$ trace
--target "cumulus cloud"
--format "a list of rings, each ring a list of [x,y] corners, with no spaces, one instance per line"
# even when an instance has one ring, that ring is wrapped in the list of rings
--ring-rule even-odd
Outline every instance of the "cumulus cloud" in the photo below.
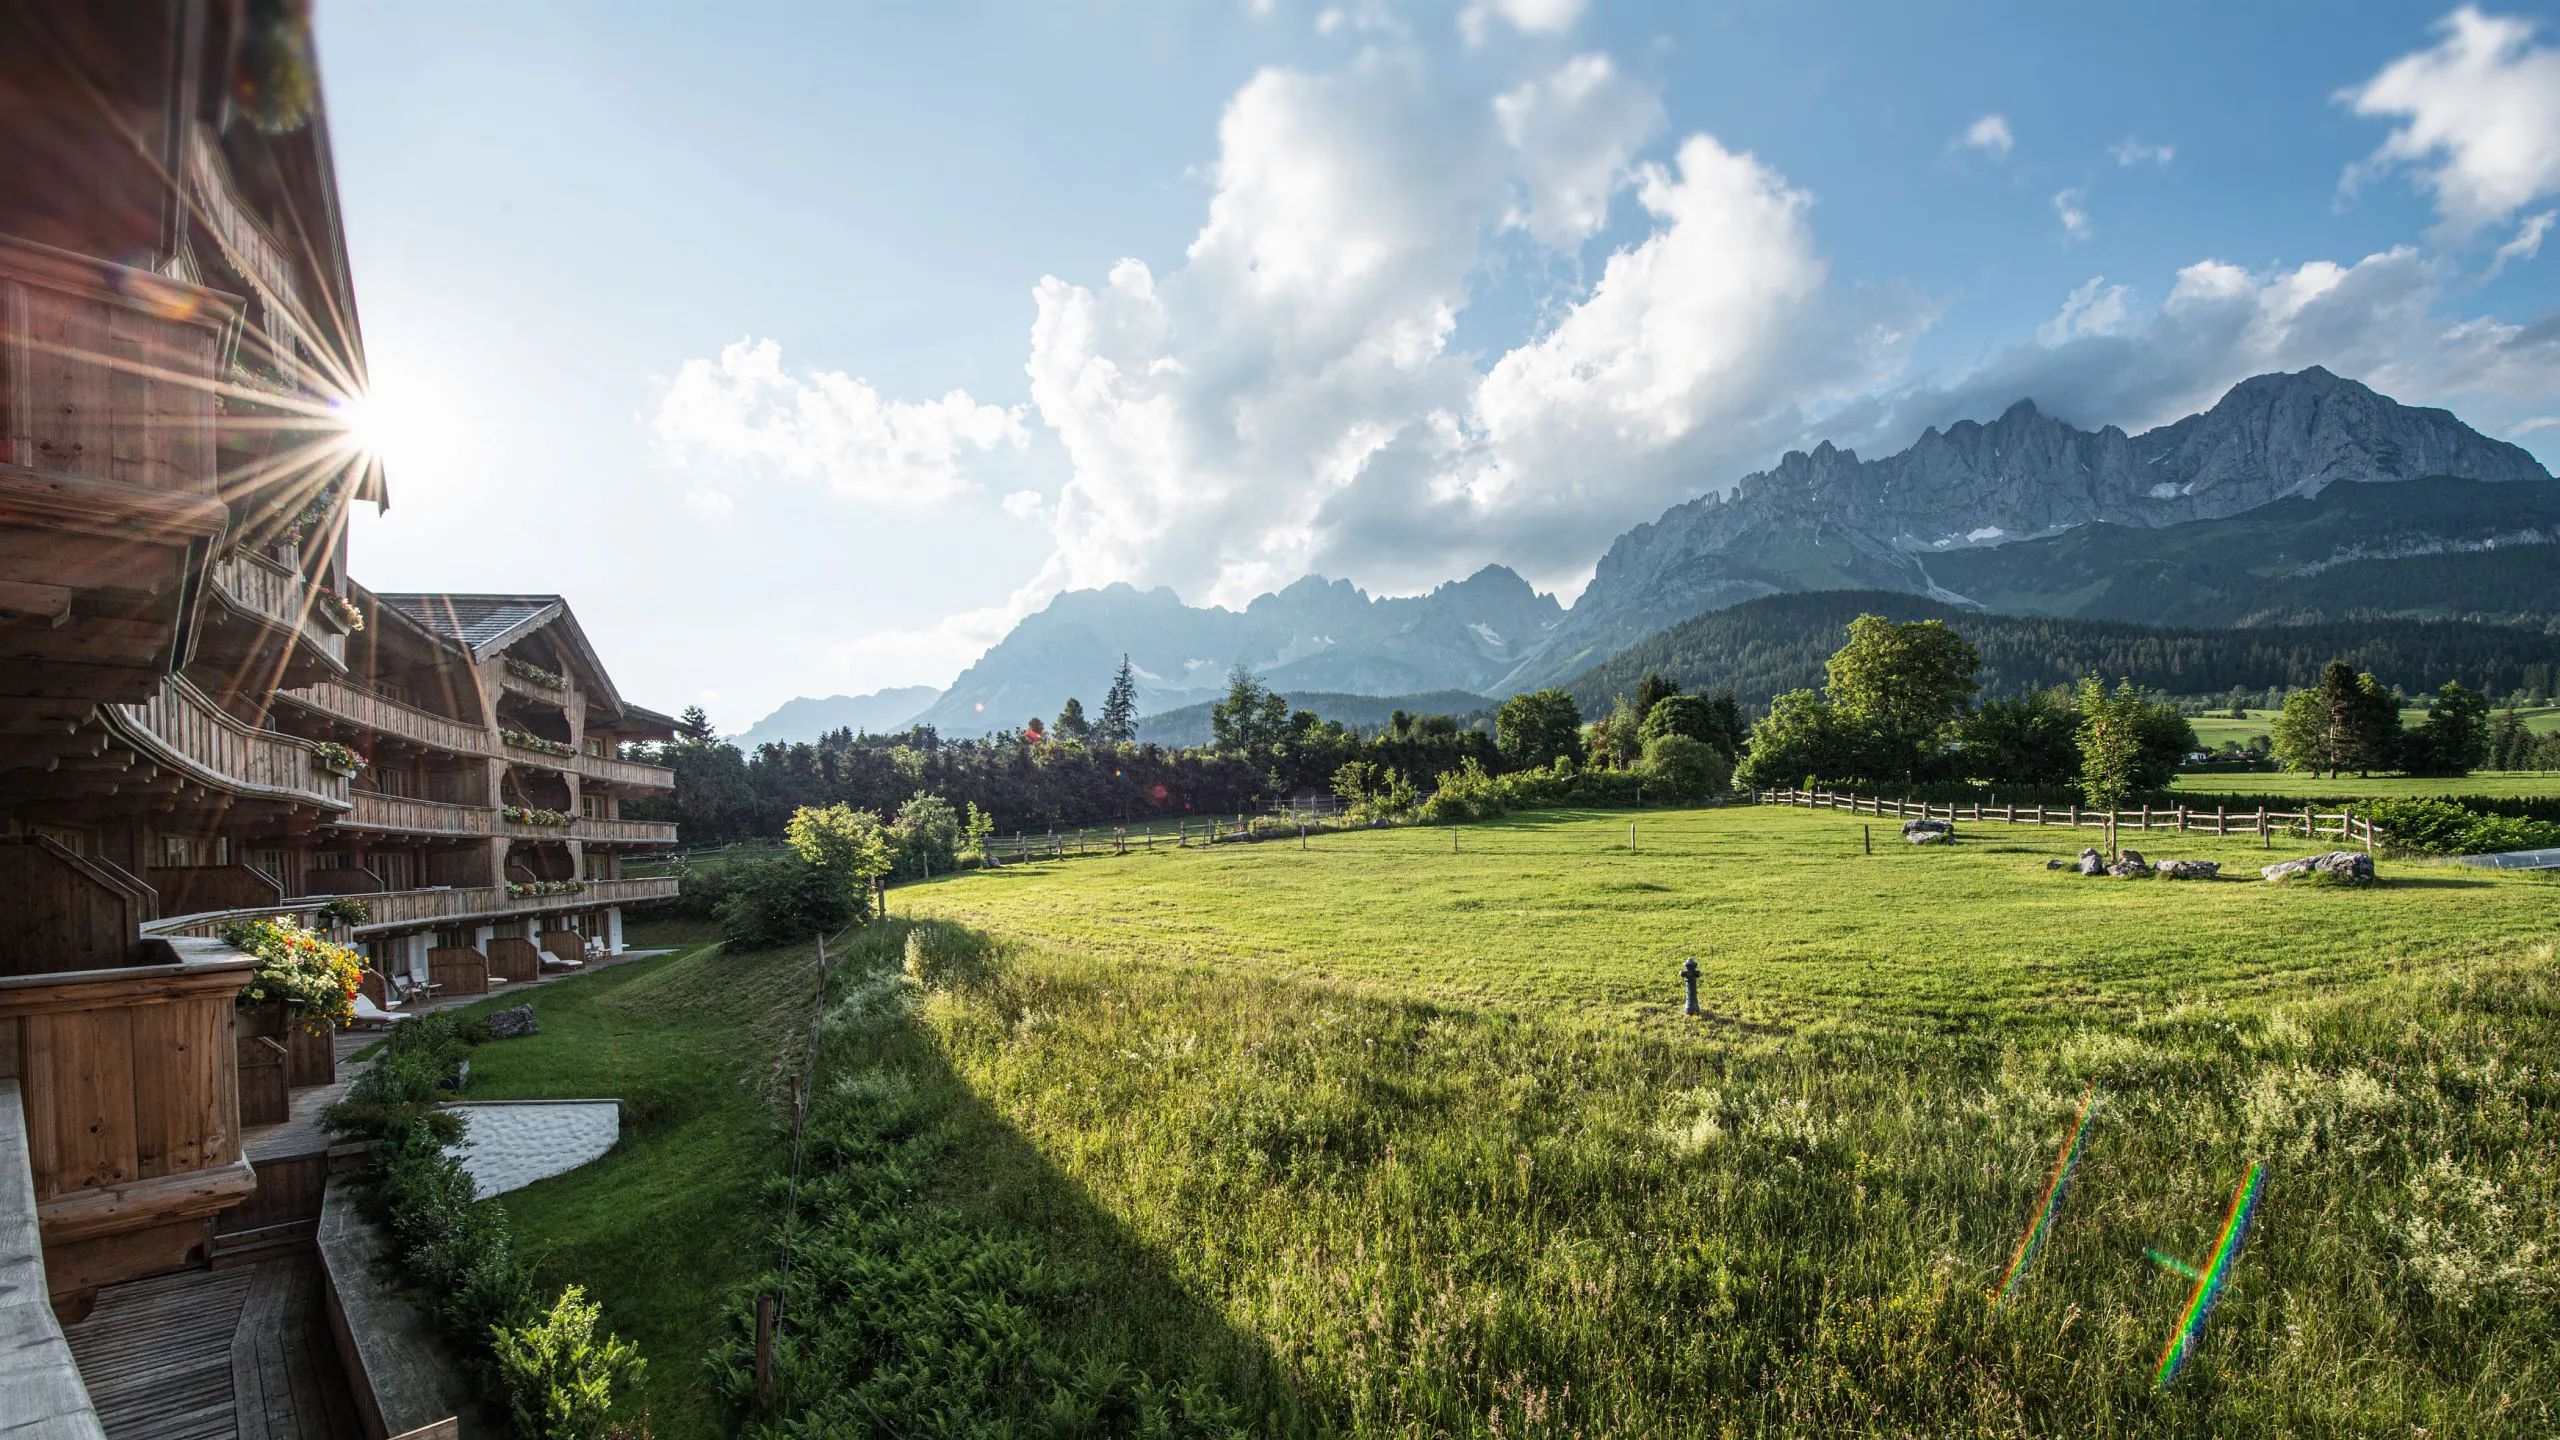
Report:
[[[972,454],[1028,446],[1023,410],[978,403],[962,390],[922,402],[888,400],[864,380],[834,370],[796,374],[785,369],[777,342],[748,339],[725,346],[717,359],[688,359],[661,395],[652,426],[660,442],[682,464],[710,458],[763,466],[794,477],[821,478],[848,497],[889,504],[928,504],[972,488],[965,464]]]
[[[1029,519],[1037,516],[1043,508],[1044,498],[1040,491],[1027,489],[1010,492],[1002,498],[1001,507],[1008,516],[1018,519]]]
[[[1504,140],[1513,151],[1523,193],[1505,223],[1527,230],[1541,245],[1569,249],[1605,225],[1611,196],[1627,173],[1632,155],[1663,125],[1663,106],[1657,89],[1624,77],[1605,54],[1576,56],[1549,74],[1497,96],[1492,106]]]
[[[2560,211],[2546,211],[2526,218],[2512,238],[2497,249],[2483,279],[2494,278],[2510,264],[2529,261],[2537,257],[2544,239],[2560,215]]]
[[[2049,347],[2079,336],[2111,334],[2124,323],[2129,310],[2130,287],[2125,285],[2107,285],[2103,276],[2096,276],[2076,288],[2066,298],[2058,314],[2038,329],[2038,339]]]
[[[2004,115],[1995,113],[1985,115],[1975,121],[1959,138],[1958,143],[1962,146],[1982,151],[1999,159],[2007,159],[2014,149],[2014,136]]]
[[[2363,84],[2340,91],[2338,98],[2360,115],[2400,121],[2372,156],[2347,171],[2341,186],[2350,191],[2369,174],[2404,168],[2431,192],[2448,233],[2465,236],[2503,221],[2536,200],[2560,190],[2560,50],[2536,43],[2536,23],[2526,19],[2491,16],[2467,4],[2437,24],[2438,44],[2395,60]]]
[[[2085,207],[2086,189],[2073,186],[2056,193],[2052,198],[2051,203],[2067,237],[2074,239],[2085,239],[2091,232],[2091,221]]]
[[[2135,137],[2128,136],[2110,147],[2109,154],[2120,167],[2131,168],[2146,164],[2165,168],[2175,157],[2175,146],[2165,143],[2155,144],[2142,141]]]
[[[1524,34],[1541,35],[1560,34],[1571,29],[1587,6],[1587,0],[1471,0],[1461,11],[1457,21],[1463,38],[1470,45],[1481,45],[1488,37],[1492,22],[1499,19]]]
[[[2208,407],[2237,382],[2257,374],[2322,365],[2408,403],[2450,406],[2492,432],[2540,407],[2560,388],[2560,314],[2521,324],[2486,317],[2446,320],[2439,315],[2459,277],[2454,265],[2402,245],[2344,265],[2327,259],[2257,270],[2210,258],[2185,267],[2159,306],[2138,312],[2131,305],[2101,329],[2077,322],[2045,326],[2037,343],[2014,346],[1954,381],[1916,385],[1880,397],[1841,429],[1868,450],[1906,445],[1925,425],[1991,417],[2021,397],[2032,398],[2048,413],[2086,427],[2113,423],[2136,433]],[[2065,303],[2064,317],[2087,317],[2110,292],[2092,281]]]
[[[736,505],[732,496],[715,488],[703,487],[689,490],[683,498],[686,507],[711,519],[727,519],[734,511]]]

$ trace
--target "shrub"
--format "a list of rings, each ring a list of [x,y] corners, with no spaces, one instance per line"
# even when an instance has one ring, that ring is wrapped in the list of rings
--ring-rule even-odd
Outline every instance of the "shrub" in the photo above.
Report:
[[[239,997],[243,1004],[282,1000],[301,1003],[303,1023],[315,1029],[332,1024],[343,1025],[353,1017],[352,1000],[359,991],[363,964],[357,952],[322,938],[289,916],[246,921],[223,928],[222,941],[261,962]]]
[[[2473,854],[2560,846],[2560,824],[2505,815],[2483,814],[2451,801],[2434,798],[2399,798],[2368,802],[2358,807],[2358,812],[2380,828],[2389,846],[2397,852],[2426,854]]]
[[[1706,743],[1683,734],[1669,733],[1656,736],[1645,743],[1642,767],[1644,776],[1667,791],[1661,799],[1699,799],[1725,791],[1734,766],[1730,756]]]
[[[519,1435],[565,1440],[600,1440],[609,1434],[613,1394],[646,1366],[635,1347],[608,1333],[599,1340],[595,1332],[601,1308],[585,1300],[583,1288],[571,1284],[554,1301],[548,1311],[523,1324],[498,1330],[493,1337],[494,1355]]]
[[[840,928],[862,914],[864,892],[849,888],[844,877],[831,869],[793,857],[739,863],[729,867],[729,892],[720,900],[717,915],[724,940],[741,949],[767,949]]]

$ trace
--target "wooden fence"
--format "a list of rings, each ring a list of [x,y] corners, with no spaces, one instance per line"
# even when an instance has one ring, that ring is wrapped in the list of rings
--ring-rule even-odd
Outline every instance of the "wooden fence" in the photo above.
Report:
[[[2370,820],[2354,814],[2351,806],[2325,813],[2307,806],[2303,811],[2233,810],[2224,805],[2155,807],[2113,811],[2067,806],[1930,803],[1826,790],[1783,789],[1750,791],[1754,803],[1829,809],[1890,819],[1930,819],[1957,822],[2105,828],[2111,817],[2117,830],[2164,830],[2225,836],[2253,836],[2268,842],[2276,833],[2333,836],[2343,843],[2359,843],[2370,853],[2384,837]]]

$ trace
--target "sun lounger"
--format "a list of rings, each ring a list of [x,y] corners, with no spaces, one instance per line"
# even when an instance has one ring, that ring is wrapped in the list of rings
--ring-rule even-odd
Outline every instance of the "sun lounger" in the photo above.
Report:
[[[360,993],[353,1000],[350,1028],[388,1028],[396,1023],[416,1018],[411,1015],[387,1011],[375,1004],[370,996]]]

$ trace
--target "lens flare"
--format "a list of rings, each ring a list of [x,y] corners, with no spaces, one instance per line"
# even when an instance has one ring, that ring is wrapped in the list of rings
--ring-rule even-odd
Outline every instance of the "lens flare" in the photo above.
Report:
[[[2172,1383],[2201,1336],[2204,1326],[2228,1281],[2262,1193],[2264,1165],[2253,1163],[2234,1195],[2211,1260],[2200,1272],[2152,1251],[2153,1258],[2182,1273],[2193,1276],[2196,1282],[2178,1327],[2165,1348],[2155,1370],[2155,1386],[2165,1387]]]
[[[2008,1299],[2049,1233],[2077,1159],[2083,1151],[2094,1109],[2095,1091],[2093,1078],[2085,1089],[2074,1131],[2053,1166],[2036,1216],[2020,1242],[2007,1273],[1993,1301],[1995,1305]]]

